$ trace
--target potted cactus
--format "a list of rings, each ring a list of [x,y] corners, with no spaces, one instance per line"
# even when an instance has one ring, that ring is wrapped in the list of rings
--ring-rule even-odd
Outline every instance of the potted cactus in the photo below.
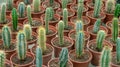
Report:
[[[34,63],[35,59],[34,55],[32,53],[28,52],[27,51],[27,46],[26,39],[25,35],[23,31],[19,31],[17,35],[17,51],[15,53],[14,52],[10,58],[10,60],[13,64],[14,66],[23,67],[28,67]]]
[[[34,0],[23,0],[26,5],[30,5],[33,1]]]
[[[66,36],[64,36],[64,26],[65,26],[63,21],[59,21],[58,26],[58,37],[53,38],[51,41],[51,43],[55,50],[54,49],[55,57],[58,57],[60,52],[61,51],[63,47],[65,47],[70,51],[72,49],[73,45],[73,40]]]
[[[59,58],[55,58],[50,60],[48,63],[48,67],[54,67],[58,66],[59,67],[73,67],[73,64],[69,61],[68,56],[68,49],[66,48],[62,48],[62,49],[60,53]]]
[[[120,4],[117,4],[115,8],[114,15],[114,17],[119,18],[120,14]]]
[[[102,51],[104,46],[109,46],[107,47],[112,48],[113,47],[111,43],[105,40],[106,32],[102,30],[100,30],[97,35],[97,38],[89,41],[89,43],[87,45],[88,50],[92,53],[93,57],[91,63],[96,66],[100,65],[99,64],[99,63],[101,52]]]

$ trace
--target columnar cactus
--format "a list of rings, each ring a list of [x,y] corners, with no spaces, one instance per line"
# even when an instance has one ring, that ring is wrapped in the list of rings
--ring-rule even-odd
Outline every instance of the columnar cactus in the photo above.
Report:
[[[120,4],[117,4],[115,8],[114,15],[114,17],[118,18],[120,15]]]
[[[42,51],[40,47],[38,46],[37,45],[36,52],[36,67],[42,67],[42,62],[43,64],[42,59]]]
[[[24,2],[26,5],[30,4],[30,0],[24,0]]]
[[[50,20],[54,19],[54,10],[51,6],[50,9]]]
[[[0,67],[6,67],[4,66],[5,64],[5,55],[4,51],[0,51]]]
[[[24,18],[25,16],[25,6],[24,2],[20,2],[18,6],[18,13],[20,18]]]
[[[60,46],[63,46],[64,42],[64,22],[63,21],[59,21],[58,26],[58,34],[59,42]]]
[[[96,47],[98,51],[102,51],[103,46],[103,42],[105,38],[106,34],[105,31],[101,30],[100,30],[97,35],[97,41],[96,39],[97,43],[97,47]]]
[[[68,28],[68,11],[65,7],[63,10],[63,20],[65,27],[63,28]]]
[[[9,48],[11,43],[11,37],[10,30],[8,26],[4,26],[2,29],[2,36],[3,44],[4,48]]]
[[[49,5],[52,6],[54,5],[54,0],[49,0]]]
[[[13,8],[13,0],[9,0],[5,1],[7,2],[7,10],[12,10]]]
[[[95,0],[94,11],[93,16],[96,18],[98,18],[100,13],[101,8],[102,0]]]
[[[76,26],[76,32],[83,31],[83,22],[79,20],[77,20],[75,24]]]
[[[119,22],[118,18],[113,18],[112,25],[112,38],[113,42],[116,42],[116,40],[119,34]]]
[[[31,6],[29,4],[27,7],[27,17],[30,25],[32,25],[32,21],[31,12]]]
[[[16,8],[13,8],[12,11],[12,20],[13,30],[16,31],[17,31],[18,25],[18,17],[17,13]]]
[[[106,45],[103,49],[102,54],[100,60],[100,67],[110,67],[111,55],[111,48],[110,48],[107,46]]]
[[[17,35],[17,49],[18,59],[21,60],[25,60],[26,56],[27,51],[26,53],[27,49],[26,39],[25,35],[23,31],[19,31],[19,33]]]
[[[62,51],[60,53],[59,60],[59,64],[60,66],[58,67],[66,67],[68,60],[68,49],[66,48],[62,48]]]
[[[32,29],[30,25],[29,24],[25,24],[23,30],[25,34],[27,40],[33,39],[32,38]]]
[[[98,30],[99,31],[101,23],[101,19],[97,19],[97,20],[94,25],[93,29],[93,33],[97,34]]]
[[[42,53],[44,53],[45,52],[47,48],[46,47],[46,32],[44,28],[42,27],[41,26],[38,30],[38,44],[41,48],[42,49]]]
[[[116,59],[117,63],[120,63],[120,38],[118,37],[116,41],[116,55],[117,61]]]
[[[62,2],[62,9],[67,8],[68,0],[61,0]]]
[[[40,8],[41,0],[33,0],[33,11],[36,13],[40,11]]]
[[[3,2],[1,6],[0,17],[0,23],[6,23],[6,4],[4,3]]]

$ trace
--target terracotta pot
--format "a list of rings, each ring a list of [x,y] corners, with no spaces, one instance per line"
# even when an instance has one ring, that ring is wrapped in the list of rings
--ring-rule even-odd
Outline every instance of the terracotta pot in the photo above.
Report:
[[[12,60],[17,56],[17,53],[12,54],[11,58],[10,59],[10,60],[13,64],[14,66],[23,67],[28,67],[32,65],[34,63],[35,59],[34,55],[31,53],[27,52],[26,57],[31,57],[32,59],[29,63],[23,64],[18,64]],[[19,60],[18,57],[17,59]],[[23,60],[22,62],[24,63]]]
[[[36,65],[31,65],[33,66],[29,66],[32,67],[36,67]],[[42,65],[42,67],[47,67],[44,65]]]
[[[52,59],[52,55],[54,51],[54,49],[51,45],[47,44],[46,45],[47,49],[50,49],[52,51],[45,55],[42,55],[43,61],[43,65],[47,65],[49,60]],[[34,46],[31,51],[31,54],[32,52],[35,56],[35,52],[36,46]]]
[[[58,40],[58,37],[56,37],[51,40],[51,43],[55,50],[54,50],[55,57],[59,57],[60,52],[62,50],[63,47],[61,47],[59,46],[59,42],[57,42],[58,44],[57,45],[53,43],[56,42]],[[65,46],[68,49],[69,52],[72,48],[73,47],[73,40],[68,37],[64,36],[64,41],[68,41],[67,43],[69,42],[69,43],[72,43],[66,46]],[[58,45],[58,46],[57,46]]]
[[[98,66],[99,65],[100,55],[101,57],[101,52],[96,51],[92,49],[94,45],[95,47],[96,43],[96,39],[94,39],[90,41],[89,42],[87,45],[88,50],[92,53],[93,57],[91,62],[93,65]],[[103,42],[103,46],[107,46],[111,48],[113,47],[112,44],[105,40]]]
[[[92,25],[95,23],[98,18],[94,18],[93,15],[93,11],[88,11],[86,14],[86,16],[90,18],[91,22],[89,23]],[[102,11],[100,14],[100,18],[103,23],[106,16]]]
[[[84,27],[84,31],[86,31],[88,26],[90,25],[90,19],[88,17],[84,16],[82,16],[82,19]],[[77,17],[78,16],[75,16],[71,18],[70,21],[71,22],[76,23]]]
[[[71,58],[71,55],[74,55],[75,58],[77,58],[76,55],[75,50],[71,50],[69,53],[69,58],[72,63],[73,63],[73,67],[89,67],[89,63],[90,63],[92,58],[92,54],[88,51],[87,50],[83,52],[86,53],[89,55],[89,59],[86,60],[82,62],[74,60],[75,59]]]
[[[8,66],[13,67],[13,65],[9,60],[5,60],[5,65],[9,65]],[[5,66],[5,67],[6,67],[6,66]]]
[[[57,64],[58,63],[59,65],[59,58],[53,58],[55,59],[51,59],[48,63],[48,67],[54,67],[56,66],[51,66],[52,64],[55,65],[53,63]],[[73,66],[72,62],[68,60],[67,64],[68,66],[66,67],[73,67]]]
[[[91,33],[90,34],[90,40],[95,39],[96,39],[97,35],[98,34],[93,33],[93,25],[87,27],[87,32]],[[102,26],[100,26],[100,30],[104,30],[106,33],[107,36],[108,31],[106,27]]]
[[[0,28],[1,30],[4,25],[9,25],[11,21],[11,18],[8,16],[6,16],[7,23],[4,24],[0,23]]]

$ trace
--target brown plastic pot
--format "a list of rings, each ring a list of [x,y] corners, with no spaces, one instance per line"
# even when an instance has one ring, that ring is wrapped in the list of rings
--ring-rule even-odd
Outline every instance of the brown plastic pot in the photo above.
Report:
[[[96,66],[100,65],[99,64],[100,56],[101,56],[101,52],[96,51],[90,48],[93,48],[90,46],[94,45],[95,47],[96,43],[96,39],[93,39],[92,41],[91,39],[87,45],[88,50],[92,53],[93,57],[91,63]],[[111,48],[113,47],[112,44],[105,40],[103,42],[103,46],[107,46]]]
[[[5,60],[5,65],[9,65],[11,67],[13,67],[13,65],[9,60]],[[5,66],[5,67],[6,67],[7,66]]]
[[[92,54],[88,51],[87,50],[83,52],[86,53],[89,55],[89,59],[85,60],[87,61],[80,62],[75,60],[70,57],[71,54],[74,54],[76,56],[75,50],[71,50],[69,53],[69,58],[72,63],[73,63],[73,67],[89,67],[89,63],[91,62],[92,58]]]
[[[54,63],[58,63],[59,64],[59,58],[55,58],[50,60],[50,61],[48,62],[48,67],[53,67],[53,66],[50,65],[54,62]],[[69,65],[68,67],[73,67],[73,65],[72,62],[68,60],[67,65]],[[54,67],[55,67],[55,66]]]
[[[33,66],[29,66],[32,67],[36,67],[36,65],[31,65]],[[44,65],[42,65],[42,67],[47,67]]]
[[[51,42],[51,43],[54,48],[54,53],[55,57],[59,57],[60,51],[61,51],[63,47],[58,46],[53,43],[59,38],[57,37],[56,37],[52,39]],[[72,49],[73,45],[73,40],[68,37],[64,36],[64,42],[66,40],[71,43],[68,47],[67,45],[66,47],[68,50],[69,51]]]
[[[11,58],[10,59],[10,60],[13,64],[14,66],[23,67],[28,67],[32,65],[34,63],[35,59],[34,55],[32,53],[28,52],[27,51],[26,57],[28,57],[28,56],[32,58],[32,61],[30,63],[19,65],[21,64],[15,64],[17,63],[13,62],[13,58],[18,54],[16,53],[12,54]]]
[[[87,32],[91,33],[90,34],[90,40],[95,39],[96,39],[97,35],[98,34],[93,33],[93,25],[87,27]],[[102,30],[106,32],[106,36],[108,32],[108,31],[106,27],[102,26],[100,26],[100,30]]]
[[[0,28],[1,30],[4,25],[9,25],[11,22],[11,18],[8,16],[6,16],[7,23],[3,24],[0,23]]]

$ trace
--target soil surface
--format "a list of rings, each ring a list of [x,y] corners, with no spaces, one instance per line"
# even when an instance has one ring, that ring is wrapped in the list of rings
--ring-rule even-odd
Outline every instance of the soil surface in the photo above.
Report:
[[[33,18],[32,25],[33,26],[41,26],[42,24],[42,22],[37,20],[34,20]],[[25,22],[28,23],[30,22]]]
[[[66,30],[71,30],[75,27],[69,25],[69,23],[67,28],[63,28]]]
[[[51,30],[50,29],[48,33],[46,33],[47,35],[51,35],[55,33],[55,31]]]
[[[26,41],[30,41],[29,42],[37,39],[36,38],[36,37],[32,35],[32,38]]]
[[[10,20],[6,18],[6,21],[4,22],[0,22],[0,24],[6,24],[10,22]]]
[[[120,63],[117,63],[117,60],[116,55],[112,57],[112,63],[118,65],[120,65]]]
[[[55,2],[54,1],[54,5],[52,5],[52,8],[59,8],[59,3]],[[43,7],[50,7],[49,3],[48,5],[49,0],[47,3],[44,3]]]
[[[10,46],[10,48],[4,48],[3,44],[0,45],[0,50],[11,51],[11,50],[15,50],[16,49],[16,45],[12,43]]]
[[[8,64],[5,64],[5,67],[12,67]]]

